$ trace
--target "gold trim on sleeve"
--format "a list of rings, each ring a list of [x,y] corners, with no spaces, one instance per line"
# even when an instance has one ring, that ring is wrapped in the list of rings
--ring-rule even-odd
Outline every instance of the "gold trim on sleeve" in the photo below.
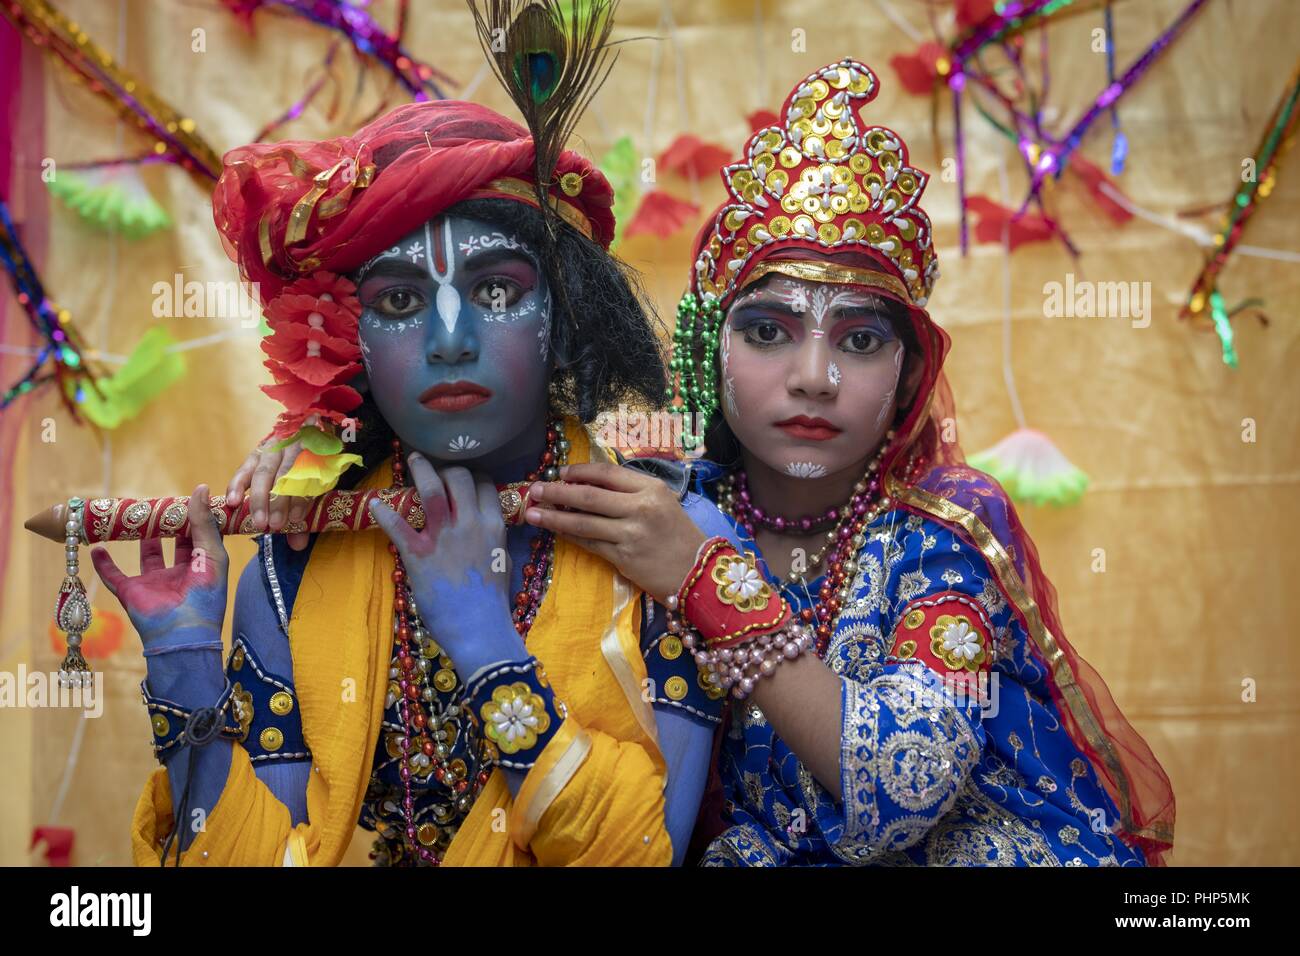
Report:
[[[914,486],[904,484],[892,473],[886,476],[886,493],[899,502],[911,505],[942,520],[958,525],[970,536],[991,568],[1005,592],[1022,616],[1029,634],[1050,669],[1063,701],[1089,743],[1107,767],[1117,787],[1121,820],[1127,833],[1172,845],[1173,833],[1170,827],[1138,827],[1133,819],[1129,781],[1123,771],[1111,740],[1103,731],[1054,635],[1045,627],[1039,608],[1028,592],[1010,557],[988,527],[969,510]]]

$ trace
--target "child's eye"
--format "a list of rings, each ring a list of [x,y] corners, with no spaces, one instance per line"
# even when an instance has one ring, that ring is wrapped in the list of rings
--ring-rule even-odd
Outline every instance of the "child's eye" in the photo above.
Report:
[[[871,354],[880,348],[884,340],[877,334],[865,329],[860,329],[851,332],[840,341],[840,348],[844,351],[861,354]]]
[[[493,277],[478,284],[471,293],[471,300],[479,306],[497,311],[501,311],[511,307],[519,301],[525,291],[519,283],[509,277]]]
[[[761,347],[778,345],[789,341],[789,336],[779,323],[760,321],[747,326],[743,331],[745,342]]]
[[[375,309],[382,315],[394,317],[406,316],[420,310],[424,304],[423,299],[417,294],[411,290],[403,288],[396,288],[384,292],[375,302]]]

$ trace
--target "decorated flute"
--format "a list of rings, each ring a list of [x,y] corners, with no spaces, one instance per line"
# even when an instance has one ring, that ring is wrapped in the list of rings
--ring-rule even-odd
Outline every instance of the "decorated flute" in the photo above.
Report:
[[[150,498],[91,498],[84,501],[84,518],[80,522],[80,543],[189,536],[190,524],[188,496]],[[304,520],[287,523],[275,533],[361,531],[378,527],[368,505],[372,499],[385,502],[417,530],[424,526],[424,514],[417,490],[408,487],[362,491],[333,490],[314,500]],[[227,505],[223,494],[210,497],[210,509],[222,536],[264,533],[253,522],[247,494],[238,506]],[[62,502],[29,518],[24,528],[53,541],[65,540],[68,506]],[[524,510],[527,484],[515,483],[497,488],[506,525],[520,524]]]
[[[59,671],[60,682],[66,686],[90,686],[93,676],[80,648],[84,634],[91,624],[91,607],[79,575],[79,545],[108,541],[155,539],[190,536],[189,497],[172,496],[156,498],[72,498],[35,515],[25,522],[26,530],[65,544],[66,573],[56,601],[55,621],[66,634],[68,649]],[[401,487],[366,491],[332,490],[313,501],[304,520],[288,523],[276,533],[351,531],[364,531],[378,526],[368,506],[373,499],[385,502],[415,529],[424,528],[425,515],[416,489]],[[259,533],[252,520],[247,495],[238,506],[227,505],[224,495],[210,497],[210,511],[222,536]],[[528,481],[497,487],[504,521],[509,525],[520,524],[527,504]]]

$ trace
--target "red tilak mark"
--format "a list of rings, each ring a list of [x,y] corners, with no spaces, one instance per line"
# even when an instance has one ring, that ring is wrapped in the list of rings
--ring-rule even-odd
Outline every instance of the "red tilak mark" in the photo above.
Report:
[[[441,276],[446,274],[446,251],[443,244],[443,217],[439,216],[436,220],[434,227],[431,231],[432,235],[432,244],[436,274]]]

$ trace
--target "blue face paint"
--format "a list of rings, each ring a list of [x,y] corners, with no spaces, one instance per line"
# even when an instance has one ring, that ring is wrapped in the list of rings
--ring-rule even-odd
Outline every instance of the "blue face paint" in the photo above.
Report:
[[[370,390],[381,413],[405,445],[438,462],[467,464],[505,479],[521,459],[534,466],[544,438],[551,364],[549,354],[551,295],[536,252],[511,232],[473,218],[440,214],[361,267],[354,276],[363,310],[359,324],[359,339]]]

